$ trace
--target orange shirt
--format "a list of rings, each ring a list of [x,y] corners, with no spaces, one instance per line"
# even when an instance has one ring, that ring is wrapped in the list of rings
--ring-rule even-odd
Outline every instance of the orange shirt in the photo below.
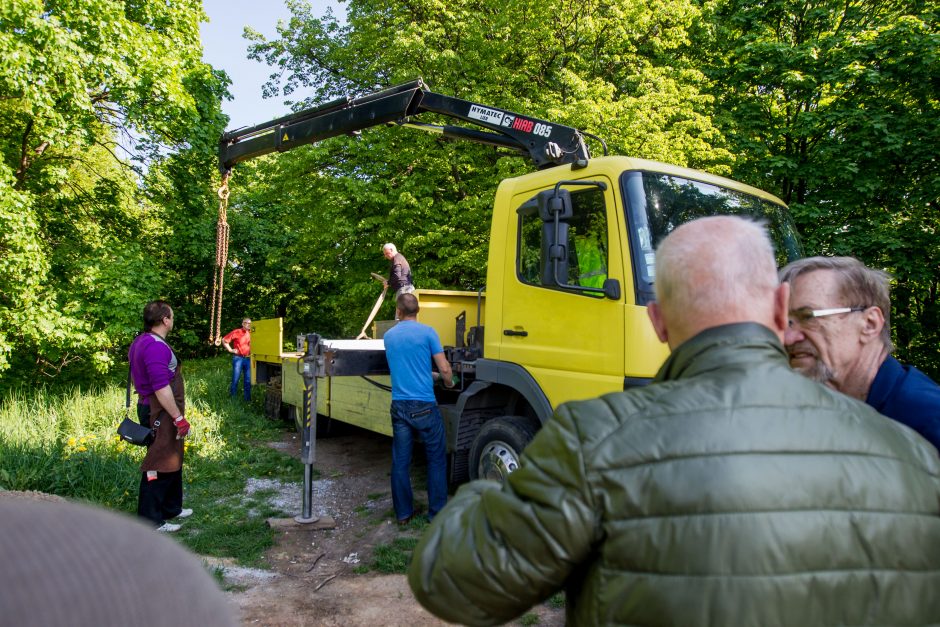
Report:
[[[229,343],[236,352],[239,355],[244,357],[250,355],[250,342],[251,336],[250,331],[248,331],[243,328],[237,328],[223,337],[223,341]]]

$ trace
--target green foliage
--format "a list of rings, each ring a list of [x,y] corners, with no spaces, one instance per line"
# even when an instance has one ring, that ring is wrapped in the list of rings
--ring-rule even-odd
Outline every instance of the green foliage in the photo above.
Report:
[[[900,356],[940,377],[940,270],[938,144],[938,0],[881,3],[717,0],[498,2],[494,0],[348,1],[348,19],[316,18],[305,0],[287,0],[292,16],[272,41],[247,28],[251,57],[273,68],[266,95],[287,97],[296,109],[422,77],[436,91],[564,123],[604,138],[612,152],[706,169],[773,191],[791,205],[809,253],[853,254],[896,275],[894,323]],[[198,26],[206,18],[198,1],[121,3],[108,0],[6,0],[0,14],[0,387],[38,380],[88,382],[119,361],[136,328],[142,304],[157,297],[171,301],[178,319],[174,345],[182,355],[205,354],[217,207],[216,141],[226,121],[219,110],[229,79],[201,61]],[[356,336],[381,288],[368,274],[387,270],[380,247],[391,240],[411,260],[418,288],[484,288],[491,205],[499,180],[531,170],[529,163],[491,148],[447,140],[405,128],[382,128],[239,165],[232,180],[230,263],[226,271],[223,329],[234,327],[242,316],[286,318],[286,336],[313,331],[336,337]],[[390,298],[378,318],[393,316]]]
[[[812,3],[790,0],[756,3],[728,0],[703,4],[706,12],[701,32],[701,60],[712,83],[721,114],[718,121],[738,154],[735,176],[776,193],[790,204],[810,254],[853,255],[896,276],[893,317],[899,356],[940,377],[940,303],[936,300],[940,282],[940,241],[937,237],[940,215],[940,171],[935,155],[940,135],[938,2]]]
[[[105,372],[132,338],[144,302],[166,294],[176,278],[161,271],[168,250],[160,241],[168,227],[159,210],[148,203],[140,185],[141,162],[156,166],[172,151],[199,151],[209,156],[223,124],[219,106],[227,80],[201,62],[198,26],[204,15],[199,1],[118,3],[107,0],[52,1],[10,0],[0,5],[0,219],[0,374],[7,386],[39,376],[83,379]],[[205,185],[212,170],[204,156],[201,171],[186,172]]]
[[[540,3],[477,1],[399,3],[353,0],[344,25],[332,17],[314,18],[306,2],[288,2],[294,15],[271,42],[249,28],[250,55],[278,69],[266,88],[269,95],[310,95],[294,103],[297,108],[328,101],[340,94],[356,95],[422,76],[433,90],[580,127],[605,137],[613,151],[723,170],[731,159],[709,117],[710,98],[699,89],[704,78],[680,50],[697,10],[688,0],[673,0],[653,4],[552,1]],[[345,137],[238,166],[233,181],[232,240],[240,258],[232,284],[232,298],[255,305],[254,315],[285,315],[292,332],[315,331],[336,336],[356,335],[381,289],[368,272],[387,273],[380,246],[393,241],[411,262],[417,287],[472,289],[484,288],[491,205],[499,180],[531,170],[529,163],[471,143],[456,143],[401,128],[374,128],[355,140]],[[390,318],[394,309],[390,300],[378,316]]]
[[[187,362],[187,416],[193,427],[187,440],[183,475],[186,506],[196,510],[177,537],[192,550],[205,555],[233,557],[245,565],[258,565],[265,549],[273,544],[273,533],[264,521],[267,517],[286,514],[272,507],[260,492],[248,497],[245,492],[247,478],[295,482],[303,475],[299,462],[257,442],[280,437],[279,429],[261,416],[258,406],[248,406],[228,398],[229,359],[215,359],[206,362]],[[131,514],[135,513],[143,448],[126,444],[114,433],[123,415],[124,385],[117,382],[83,391],[73,388],[53,388],[23,389],[5,394],[0,401],[0,489],[35,490],[81,500]]]

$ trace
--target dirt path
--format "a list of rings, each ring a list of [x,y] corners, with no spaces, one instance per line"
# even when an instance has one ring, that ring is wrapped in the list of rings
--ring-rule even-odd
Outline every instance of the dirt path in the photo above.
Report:
[[[349,625],[428,626],[445,624],[424,610],[414,599],[404,575],[379,575],[373,568],[362,574],[363,567],[372,564],[374,547],[389,544],[396,538],[420,536],[420,530],[400,529],[394,523],[389,484],[391,449],[389,438],[361,430],[349,430],[346,434],[318,439],[316,469],[320,474],[314,485],[313,511],[315,515],[333,517],[336,523],[336,529],[322,530],[293,526],[279,530],[276,543],[266,554],[266,570],[244,569],[221,563],[232,599],[237,604],[244,625],[298,626],[307,625],[330,626]],[[283,499],[282,509],[287,512],[300,513],[301,485],[257,481],[249,488],[263,490],[274,499]],[[564,625],[564,610],[543,605],[532,610],[524,624]],[[296,457],[300,449],[296,436],[286,432],[282,441],[269,444]],[[422,491],[423,474],[414,470],[416,504],[426,504],[426,492]]]

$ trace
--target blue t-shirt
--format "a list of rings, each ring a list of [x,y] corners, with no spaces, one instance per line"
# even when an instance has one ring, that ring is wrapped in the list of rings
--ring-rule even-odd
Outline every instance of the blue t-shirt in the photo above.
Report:
[[[402,320],[384,334],[384,341],[392,382],[392,401],[411,400],[432,402],[436,400],[433,389],[433,381],[431,373],[432,355],[444,352],[438,336],[433,328],[413,320]]]

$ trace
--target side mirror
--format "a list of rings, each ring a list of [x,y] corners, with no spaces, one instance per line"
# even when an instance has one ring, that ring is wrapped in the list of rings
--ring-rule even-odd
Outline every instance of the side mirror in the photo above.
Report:
[[[556,286],[560,284],[556,280],[556,265],[557,267],[557,278],[568,277],[568,235],[569,225],[565,222],[559,222],[556,228],[555,222],[547,222],[542,225],[543,234],[542,239],[543,250],[541,252],[542,265],[541,272],[541,284],[547,286]]]
[[[541,192],[537,195],[538,203],[539,216],[542,221],[548,223],[557,220],[570,220],[573,216],[573,209],[570,192],[565,189],[554,189]]]
[[[604,281],[603,288],[604,297],[613,300],[619,300],[621,296],[621,289],[619,281],[617,279],[609,278]]]

